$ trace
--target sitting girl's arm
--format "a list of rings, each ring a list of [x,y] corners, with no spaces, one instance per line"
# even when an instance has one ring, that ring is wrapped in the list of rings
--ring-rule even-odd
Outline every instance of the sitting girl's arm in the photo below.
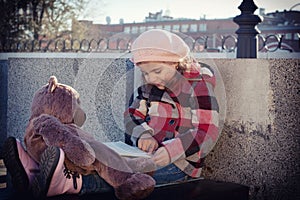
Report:
[[[169,153],[172,163],[173,162],[180,158],[184,158],[192,155],[198,153],[198,157],[204,157],[211,149],[216,142],[219,136],[218,124],[219,118],[219,109],[217,101],[214,92],[215,81],[215,77],[211,71],[206,68],[206,73],[202,73],[202,79],[193,83],[194,97],[191,97],[190,107],[191,109],[191,119],[193,127],[187,131],[183,133],[177,135],[177,137],[169,141],[162,142]]]

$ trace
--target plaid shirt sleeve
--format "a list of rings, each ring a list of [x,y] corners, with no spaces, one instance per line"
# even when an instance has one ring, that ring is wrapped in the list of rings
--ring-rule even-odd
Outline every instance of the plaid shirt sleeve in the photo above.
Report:
[[[147,123],[147,118],[146,118],[148,110],[147,102],[145,98],[143,97],[142,93],[142,87],[141,87],[136,91],[138,92],[137,96],[132,103],[129,108],[125,111],[124,116],[125,127],[126,131],[125,136],[125,142],[131,145],[136,146],[137,146],[137,142],[141,135],[145,133],[145,132],[149,133],[153,136],[153,130]]]
[[[172,163],[178,159],[188,157],[194,154],[198,154],[198,158],[202,158],[209,152],[216,142],[219,136],[218,123],[218,116],[219,110],[217,101],[214,92],[215,82],[216,82],[214,74],[208,69],[206,68],[202,70],[202,79],[195,81],[195,80],[191,82],[193,87],[193,94],[191,97],[190,107],[191,111],[191,119],[184,119],[187,120],[191,120],[193,127],[185,132],[178,134],[175,138],[168,141],[163,142],[163,144],[167,150],[170,156]]]

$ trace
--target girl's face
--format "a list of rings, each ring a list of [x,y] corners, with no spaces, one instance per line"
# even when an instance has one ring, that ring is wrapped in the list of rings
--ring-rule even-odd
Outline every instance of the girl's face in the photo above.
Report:
[[[158,88],[162,90],[164,90],[169,81],[174,77],[177,71],[176,69],[177,63],[169,62],[142,62],[138,64],[139,69],[140,68],[143,75],[145,79],[146,83],[154,85]]]

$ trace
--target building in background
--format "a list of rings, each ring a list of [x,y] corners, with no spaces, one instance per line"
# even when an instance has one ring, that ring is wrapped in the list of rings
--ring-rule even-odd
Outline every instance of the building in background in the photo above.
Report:
[[[76,22],[77,26],[72,27],[73,32],[78,32],[78,25],[86,30],[84,36],[87,39],[92,39],[109,38],[114,44],[117,42],[119,46],[120,40],[125,44],[131,43],[139,34],[147,30],[155,28],[163,29],[178,33],[183,37],[187,43],[194,41],[193,48],[199,51],[205,49],[208,51],[218,51],[222,49],[234,49],[235,47],[237,34],[236,36],[235,32],[238,28],[237,24],[233,22],[233,18],[221,19],[206,19],[205,17],[198,19],[176,18],[170,17],[168,9],[166,12],[160,11],[156,13],[150,13],[145,18],[144,22],[134,23],[104,24],[94,24],[90,21],[80,21]],[[264,14],[264,9],[260,9],[260,14],[264,21],[257,26],[260,31],[259,40],[260,46],[264,45],[270,49],[277,45],[280,40],[280,49],[287,50],[294,52],[300,52],[300,46],[299,42],[300,32],[300,11],[287,11],[285,10],[281,12],[278,11],[271,13]]]

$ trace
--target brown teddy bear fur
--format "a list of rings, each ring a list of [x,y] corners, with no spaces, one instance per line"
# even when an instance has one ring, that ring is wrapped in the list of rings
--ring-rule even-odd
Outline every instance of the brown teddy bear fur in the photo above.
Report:
[[[93,135],[85,131],[80,128],[83,124],[85,120],[85,112],[81,109],[80,104],[79,95],[76,90],[69,86],[59,83],[55,76],[51,76],[48,83],[35,92],[32,102],[31,111],[31,115],[25,133],[24,140],[27,151],[38,164],[40,160],[40,156],[48,146],[56,146],[61,148],[64,152],[66,156],[65,161],[65,166],[70,170],[84,175],[93,173],[97,173],[107,182],[114,187],[116,196],[121,199],[137,199],[144,198],[150,194],[153,190],[155,185],[154,179],[150,176],[136,171],[143,171],[142,166],[151,166],[152,161],[149,159],[125,159],[121,157],[116,153],[94,138]]]

